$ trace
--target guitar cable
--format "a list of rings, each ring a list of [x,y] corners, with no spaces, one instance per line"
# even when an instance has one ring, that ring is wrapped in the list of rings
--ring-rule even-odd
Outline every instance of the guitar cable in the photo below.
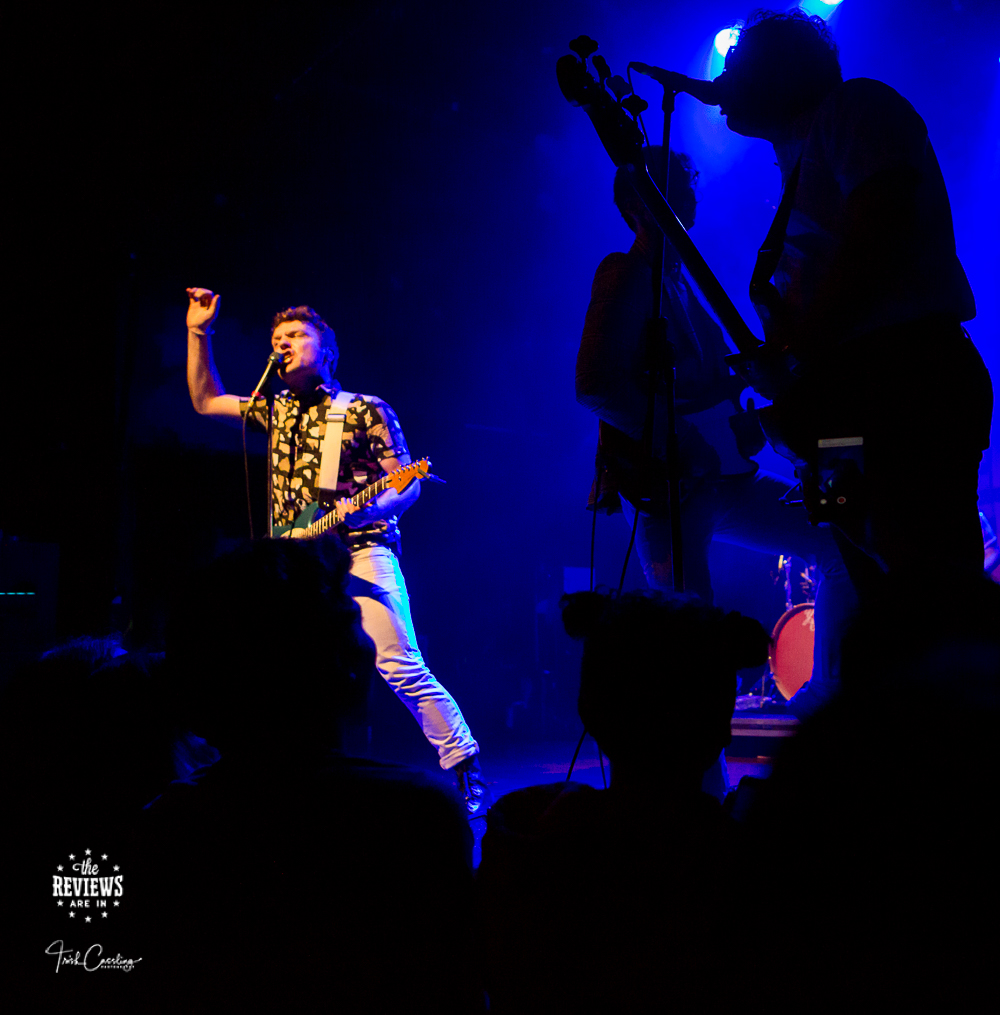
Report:
[[[583,743],[587,735],[588,732],[585,727],[579,739],[564,782],[567,783],[570,781],[577,759]]]
[[[622,593],[628,566],[636,537],[639,517],[639,511],[636,506],[633,522],[630,540],[627,550],[620,578],[617,595],[620,597]]]
[[[595,586],[596,531],[597,517],[600,503],[602,468],[600,460],[600,449],[598,445],[597,462],[595,468],[594,495],[594,502],[592,508],[592,523],[591,530],[589,587],[590,592],[594,592]]]
[[[592,516],[590,554],[590,573],[589,577],[590,593],[594,593],[595,581],[596,532],[596,525],[601,493],[601,481],[603,472],[599,448],[595,470],[594,497]],[[584,728],[576,746],[566,777],[565,784],[570,781],[581,748],[588,731]],[[598,744],[598,750],[604,787],[607,790],[607,781],[604,768],[603,753]]]
[[[563,784],[568,784],[570,780],[581,749],[584,741],[588,734],[588,730],[585,727],[579,739],[565,779]],[[595,744],[597,747],[602,777],[603,787],[606,790],[608,786],[607,776],[604,764],[604,753],[595,739]]]

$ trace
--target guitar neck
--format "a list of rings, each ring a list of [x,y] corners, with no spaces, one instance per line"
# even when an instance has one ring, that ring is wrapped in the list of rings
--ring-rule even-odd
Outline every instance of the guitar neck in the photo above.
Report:
[[[390,474],[386,474],[378,480],[365,488],[353,497],[347,498],[352,505],[359,508],[377,496],[390,486]]]
[[[346,498],[352,505],[359,508],[373,499],[390,486],[390,473],[368,486],[352,497]],[[331,530],[338,524],[336,512],[332,511],[310,525],[303,531],[303,535],[307,538],[315,537]]]
[[[723,287],[651,178],[645,166],[639,162],[626,165],[630,181],[656,222],[675,250],[709,305],[733,341],[740,353],[750,354],[760,346],[760,341],[747,325]]]

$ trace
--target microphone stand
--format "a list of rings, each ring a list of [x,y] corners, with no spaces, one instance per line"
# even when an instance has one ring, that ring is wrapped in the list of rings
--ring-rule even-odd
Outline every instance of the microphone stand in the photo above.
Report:
[[[261,378],[250,397],[251,404],[259,394],[264,393],[268,411],[266,459],[267,503],[267,524],[268,538],[273,538],[274,521],[273,508],[273,464],[272,441],[274,429],[274,396],[272,386],[267,383],[276,366],[282,363],[284,359],[281,354],[274,352],[269,358],[267,366]]]
[[[666,464],[668,487],[668,507],[670,523],[672,579],[675,592],[684,592],[679,455],[676,426],[675,383],[675,348],[668,338],[669,323],[663,313],[662,298],[669,243],[664,234],[660,251],[659,268],[652,271],[652,316],[646,326],[646,370],[648,386],[646,415],[641,446],[648,470],[646,482],[647,504],[652,500],[655,409],[657,393],[662,393],[666,411]],[[670,124],[675,102],[675,93],[665,87],[662,107],[664,115],[663,130],[663,148],[665,160],[663,179],[663,193],[669,195]],[[638,505],[635,524],[638,520]]]

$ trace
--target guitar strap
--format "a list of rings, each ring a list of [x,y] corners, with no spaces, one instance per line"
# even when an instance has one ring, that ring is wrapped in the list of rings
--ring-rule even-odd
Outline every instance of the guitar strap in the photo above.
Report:
[[[776,270],[785,246],[785,238],[800,174],[801,155],[789,178],[774,218],[758,254],[750,283],[749,294],[764,327],[766,337],[770,337],[773,328],[779,325],[784,312],[784,303],[778,290],[771,280]]]
[[[326,418],[326,430],[320,453],[319,487],[321,499],[336,500],[343,432],[347,406],[355,397],[354,393],[341,390],[331,399]]]

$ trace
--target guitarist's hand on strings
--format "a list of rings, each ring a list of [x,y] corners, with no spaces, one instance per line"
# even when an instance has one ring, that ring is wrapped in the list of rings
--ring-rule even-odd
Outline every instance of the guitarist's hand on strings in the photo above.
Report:
[[[187,329],[203,336],[211,333],[211,326],[218,314],[220,296],[207,289],[195,287],[190,287],[186,289],[189,299],[189,304],[187,312]]]
[[[377,498],[360,508],[353,504],[346,498],[335,501],[335,508],[338,524],[344,524],[350,529],[355,529],[371,523],[375,518],[375,513],[372,509],[377,503]]]
[[[392,484],[359,509],[347,499],[338,499],[335,503],[338,523],[342,523],[351,529],[360,528],[375,521],[391,517],[397,518],[415,502],[420,492],[420,480],[413,478],[400,493]],[[394,458],[383,459],[382,466],[384,474],[392,473],[410,464],[409,458]]]
[[[419,482],[414,480],[402,495],[391,488],[379,494],[378,497],[359,508],[346,499],[340,499],[335,502],[338,524],[344,524],[350,529],[357,529],[371,524],[372,522],[393,516],[397,517],[411,505],[419,493]]]

